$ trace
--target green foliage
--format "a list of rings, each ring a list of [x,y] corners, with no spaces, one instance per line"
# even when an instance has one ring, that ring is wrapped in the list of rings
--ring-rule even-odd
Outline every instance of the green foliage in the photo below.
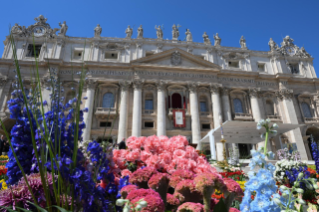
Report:
[[[227,212],[227,208],[225,203],[222,197],[216,206],[215,206],[213,211],[216,212]]]

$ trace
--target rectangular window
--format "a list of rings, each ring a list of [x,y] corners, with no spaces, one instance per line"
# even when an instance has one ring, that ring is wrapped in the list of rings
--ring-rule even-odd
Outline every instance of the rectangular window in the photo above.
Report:
[[[105,59],[109,59],[116,60],[118,59],[118,53],[112,52],[109,52],[105,53]]]
[[[151,100],[145,100],[145,109],[148,110],[153,110],[153,100],[149,99]]]
[[[203,112],[207,112],[207,107],[206,102],[200,102],[200,111]]]
[[[73,59],[76,60],[81,60],[83,55],[83,51],[75,50],[73,54]]]
[[[260,72],[264,72],[265,70],[265,64],[258,64],[258,71]]]
[[[29,44],[28,47],[28,51],[26,57],[34,57],[38,58],[39,57],[42,45],[37,45]]]
[[[154,122],[145,122],[144,125],[145,128],[153,128],[154,126]]]
[[[239,62],[237,61],[229,61],[228,63],[229,67],[238,68],[239,68]]]
[[[112,123],[110,122],[100,122],[100,127],[111,127],[112,125]]]
[[[205,130],[209,130],[210,128],[210,124],[202,124],[202,129]]]
[[[289,64],[290,70],[292,74],[298,74],[299,73],[299,69],[298,64]]]

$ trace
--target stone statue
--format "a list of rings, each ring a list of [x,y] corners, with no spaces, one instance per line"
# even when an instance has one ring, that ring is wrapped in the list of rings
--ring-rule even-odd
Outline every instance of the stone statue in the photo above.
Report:
[[[311,58],[311,55],[306,51],[304,47],[301,47],[299,51],[298,52],[298,56],[304,58]]]
[[[143,30],[142,25],[140,25],[137,31],[138,31],[137,34],[138,32],[137,37],[139,39],[143,38]]]
[[[16,23],[11,29],[11,33],[16,34],[20,33],[22,29],[23,28]]]
[[[209,37],[205,31],[204,34],[202,36],[205,44],[206,44],[210,45],[211,43],[210,39],[209,38]]]
[[[126,34],[126,38],[131,38],[133,34],[133,29],[129,27],[131,26],[128,26],[125,32]]]
[[[192,35],[189,29],[187,29],[185,33],[186,35],[186,41],[188,42],[192,42],[193,41],[192,36]]]
[[[272,52],[275,51],[277,47],[275,42],[274,42],[272,38],[271,37],[268,44],[270,48],[271,53]]]
[[[241,36],[240,41],[240,45],[242,49],[247,49],[246,45],[246,41],[244,37],[245,36]]]
[[[221,46],[221,38],[220,38],[218,33],[217,32],[215,36],[214,34],[214,41],[215,39],[214,46]]]
[[[291,37],[287,35],[283,40],[284,41],[280,44],[283,46],[288,46],[293,45],[294,40],[290,38]]]
[[[94,30],[94,37],[100,37],[102,32],[102,27],[101,29],[100,24],[97,24],[97,25]]]
[[[179,35],[179,31],[177,26],[174,24],[172,28],[173,29],[172,32],[172,40],[178,40]]]
[[[157,39],[163,39],[163,32],[160,25],[158,26],[159,27],[155,26],[156,31]]]
[[[42,15],[41,15],[33,20],[37,21],[38,22],[34,25],[47,25],[46,20],[47,22],[47,18],[43,18],[45,17]]]
[[[65,20],[62,25],[60,22],[59,25],[61,28],[60,27],[60,31],[59,35],[61,35],[65,36],[68,29],[68,25],[67,27],[66,22]]]

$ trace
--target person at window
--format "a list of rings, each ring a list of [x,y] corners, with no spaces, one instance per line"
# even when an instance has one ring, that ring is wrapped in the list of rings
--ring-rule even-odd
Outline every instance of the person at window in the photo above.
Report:
[[[126,149],[125,137],[124,139],[123,137],[122,141],[118,144],[119,149]]]

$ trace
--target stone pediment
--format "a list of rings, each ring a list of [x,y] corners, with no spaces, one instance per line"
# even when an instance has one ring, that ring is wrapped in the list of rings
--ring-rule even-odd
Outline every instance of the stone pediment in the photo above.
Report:
[[[132,64],[160,66],[163,67],[163,66],[168,67],[187,67],[191,68],[216,69],[220,70],[221,68],[220,66],[205,60],[197,56],[180,49],[176,48],[165,51],[149,56],[135,60],[131,62]]]

